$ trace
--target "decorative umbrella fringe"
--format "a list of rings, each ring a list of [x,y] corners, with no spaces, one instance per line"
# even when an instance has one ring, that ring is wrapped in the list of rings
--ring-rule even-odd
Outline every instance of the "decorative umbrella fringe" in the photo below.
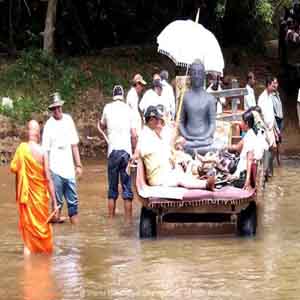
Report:
[[[158,49],[158,52],[164,55],[165,55],[171,59],[175,64],[177,66],[181,67],[186,68],[191,66],[191,64],[180,62],[179,62],[168,52],[161,49]],[[212,73],[223,74],[217,71],[209,70],[205,70],[205,73]]]

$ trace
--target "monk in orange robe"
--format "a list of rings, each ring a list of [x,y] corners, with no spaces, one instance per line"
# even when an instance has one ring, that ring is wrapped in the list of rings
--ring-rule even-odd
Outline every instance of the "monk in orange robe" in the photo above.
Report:
[[[58,211],[53,185],[48,166],[48,162],[39,143],[40,137],[40,125],[33,120],[28,123],[28,142],[19,144],[14,157],[11,163],[11,171],[16,174],[16,198],[19,214],[19,228],[24,244],[24,254],[37,253],[51,253],[53,248],[52,226],[47,222],[49,215],[49,194],[52,200],[52,205],[54,209]]]

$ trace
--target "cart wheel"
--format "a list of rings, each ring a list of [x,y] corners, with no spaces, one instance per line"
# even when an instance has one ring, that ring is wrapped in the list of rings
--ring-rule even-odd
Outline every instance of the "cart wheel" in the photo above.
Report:
[[[140,219],[140,223],[139,230],[140,238],[152,238],[156,237],[157,233],[156,228],[156,214],[150,210],[144,207],[142,207],[141,210]]]
[[[253,200],[246,209],[242,210],[240,214],[238,215],[237,226],[238,234],[242,236],[253,236],[256,234],[257,220],[257,211],[256,204]]]

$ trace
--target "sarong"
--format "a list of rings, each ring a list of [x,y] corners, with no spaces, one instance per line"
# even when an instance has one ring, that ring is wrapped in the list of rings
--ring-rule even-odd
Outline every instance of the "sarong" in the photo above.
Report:
[[[11,163],[11,171],[16,174],[16,200],[19,213],[19,229],[25,246],[33,253],[43,252],[47,253],[51,253],[53,249],[52,230],[51,225],[46,222],[49,215],[49,197],[46,178],[44,168],[40,163],[35,160],[31,153],[27,143],[21,143],[17,149],[14,157]]]

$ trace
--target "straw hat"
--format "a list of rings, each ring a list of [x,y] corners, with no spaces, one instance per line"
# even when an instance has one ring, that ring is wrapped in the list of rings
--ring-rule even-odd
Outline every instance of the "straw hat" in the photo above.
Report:
[[[133,78],[133,84],[141,83],[142,85],[146,85],[147,83],[143,78],[141,74],[136,74]]]

